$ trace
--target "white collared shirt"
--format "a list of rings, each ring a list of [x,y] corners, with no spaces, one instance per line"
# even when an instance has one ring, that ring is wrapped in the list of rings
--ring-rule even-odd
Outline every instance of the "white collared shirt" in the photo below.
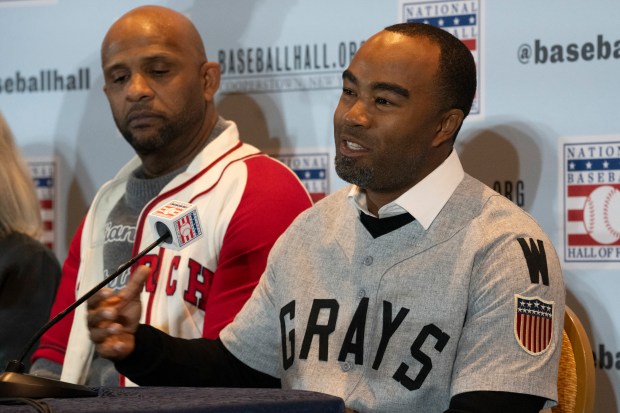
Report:
[[[434,220],[464,177],[464,171],[458,155],[453,149],[448,158],[433,171],[414,186],[408,190],[395,200],[381,207],[378,212],[378,218],[384,218],[408,212],[418,220],[424,229],[428,229]],[[366,195],[365,191],[353,184],[347,198],[361,211],[369,215],[375,216],[368,211]]]

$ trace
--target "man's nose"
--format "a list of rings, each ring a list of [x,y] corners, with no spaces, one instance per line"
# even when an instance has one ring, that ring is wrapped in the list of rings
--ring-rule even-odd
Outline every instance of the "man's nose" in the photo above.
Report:
[[[352,126],[360,126],[367,127],[370,123],[370,117],[367,110],[365,103],[362,99],[357,99],[349,108],[345,113],[344,118],[346,123]]]
[[[153,96],[153,91],[149,84],[148,80],[142,74],[136,73],[131,76],[128,87],[127,92],[127,98],[132,101],[138,101],[143,99],[148,98]]]

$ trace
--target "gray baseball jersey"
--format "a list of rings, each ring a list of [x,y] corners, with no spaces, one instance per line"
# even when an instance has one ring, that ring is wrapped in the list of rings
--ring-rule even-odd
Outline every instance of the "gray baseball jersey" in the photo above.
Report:
[[[531,217],[515,205],[467,174],[427,231],[416,220],[375,240],[360,223],[358,212],[346,199],[348,188],[338,191],[302,214],[273,247],[266,271],[253,295],[234,322],[221,332],[222,343],[238,358],[251,367],[282,379],[282,387],[323,392],[343,397],[347,406],[361,412],[444,412],[452,395],[472,391],[505,391],[543,396],[551,406],[557,398],[556,380],[561,346],[565,291],[559,262],[550,240]]]

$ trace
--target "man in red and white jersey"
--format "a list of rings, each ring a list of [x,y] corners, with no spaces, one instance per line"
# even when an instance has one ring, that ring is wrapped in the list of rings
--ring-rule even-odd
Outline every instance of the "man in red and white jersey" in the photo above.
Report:
[[[64,267],[60,289],[52,313],[57,314],[155,239],[146,222],[148,213],[174,199],[196,205],[204,236],[179,252],[158,248],[140,260],[154,270],[142,294],[143,321],[175,336],[187,338],[216,338],[222,328],[231,321],[249,297],[264,270],[267,256],[274,242],[298,214],[312,205],[309,196],[296,175],[282,164],[241,141],[235,124],[219,116],[213,99],[220,83],[219,64],[207,60],[202,39],[191,21],[181,14],[163,7],[145,6],[130,11],[114,23],[103,40],[101,55],[106,94],[118,128],[137,155],[99,190],[73,240]],[[112,363],[96,356],[88,334],[85,305],[45,334],[35,355],[31,373],[94,386],[123,384]],[[120,290],[128,282],[128,270],[108,286]]]

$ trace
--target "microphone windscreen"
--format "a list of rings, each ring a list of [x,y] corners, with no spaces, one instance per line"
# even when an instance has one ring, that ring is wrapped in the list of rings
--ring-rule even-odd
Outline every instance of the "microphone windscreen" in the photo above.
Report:
[[[148,215],[147,221],[155,237],[158,238],[168,232],[169,236],[163,240],[160,246],[177,251],[183,248],[202,237],[203,233],[199,220],[196,206],[191,204],[176,200],[172,200],[160,206]]]

